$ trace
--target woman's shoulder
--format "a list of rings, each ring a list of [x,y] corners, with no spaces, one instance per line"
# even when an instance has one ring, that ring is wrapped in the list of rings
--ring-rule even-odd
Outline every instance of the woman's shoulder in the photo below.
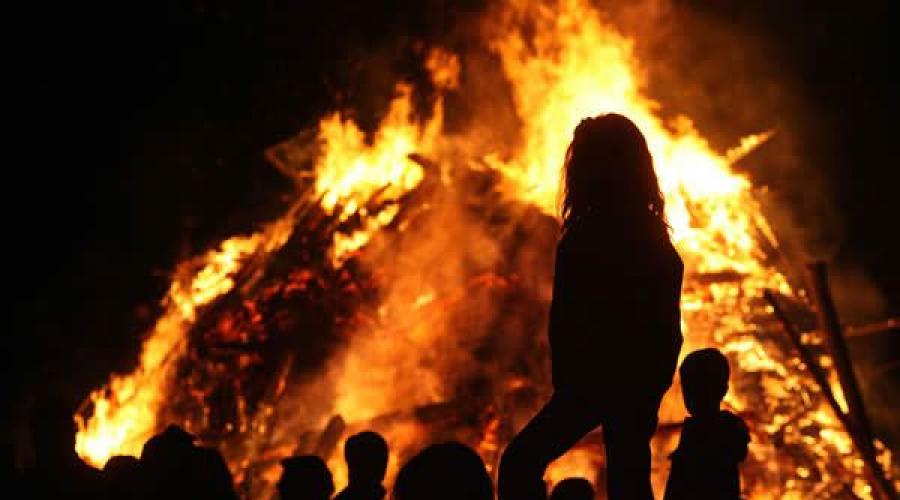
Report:
[[[596,216],[578,217],[566,223],[563,227],[557,245],[558,252],[583,253],[606,255],[627,255],[635,258],[657,256],[666,256],[680,266],[682,261],[670,240],[667,228],[650,225],[607,222]]]

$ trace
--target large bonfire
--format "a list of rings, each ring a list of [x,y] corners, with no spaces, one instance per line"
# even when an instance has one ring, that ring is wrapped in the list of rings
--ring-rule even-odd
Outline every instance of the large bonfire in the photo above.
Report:
[[[644,95],[643,74],[630,42],[581,0],[542,3],[508,0],[485,17],[482,31],[506,78],[519,124],[495,144],[490,102],[468,126],[444,130],[444,96],[458,91],[466,67],[457,55],[434,47],[423,60],[435,90],[429,113],[416,112],[413,85],[401,82],[378,128],[370,136],[339,112],[322,118],[317,127],[269,150],[270,159],[297,182],[297,197],[284,214],[253,235],[228,238],[215,249],[178,265],[155,326],[147,334],[137,368],[94,392],[79,415],[78,453],[98,466],[114,454],[139,454],[144,441],[168,423],[177,423],[223,451],[247,497],[268,498],[279,459],[298,451],[325,454],[340,483],[346,475],[334,450],[350,432],[371,427],[385,434],[392,447],[391,468],[429,441],[454,438],[474,446],[493,469],[502,446],[549,394],[544,326],[549,301],[560,165],[574,126],[585,117],[610,111],[631,117],[647,137],[666,199],[672,237],[688,268],[682,302],[686,352],[713,344],[729,356],[735,376],[726,404],[749,423],[753,439],[742,477],[747,498],[792,498],[871,497],[873,493],[851,439],[762,300],[764,290],[774,290],[790,303],[806,304],[805,293],[778,268],[779,245],[753,196],[752,184],[730,166],[767,138],[766,133],[747,137],[731,151],[714,151],[685,116],[665,123],[655,114],[659,106]],[[660,431],[654,441],[654,485],[659,493],[684,412],[676,385],[663,402]],[[602,482],[602,441],[590,436],[547,471],[551,482],[573,474]]]

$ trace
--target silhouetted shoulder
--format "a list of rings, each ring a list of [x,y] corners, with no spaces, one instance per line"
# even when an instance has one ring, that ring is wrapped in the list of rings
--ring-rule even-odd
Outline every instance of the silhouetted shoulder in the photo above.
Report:
[[[747,426],[739,417],[727,411],[721,411],[710,417],[691,417],[685,420],[681,439],[678,447],[672,455],[672,459],[699,460],[714,460],[720,464],[734,464],[743,461],[746,456],[750,437]]]
[[[748,428],[743,420],[739,417],[728,411],[721,411],[719,415],[720,421],[720,436],[726,441],[723,443],[730,458],[740,462],[746,458],[750,436]]]
[[[367,485],[350,485],[333,498],[336,500],[380,500],[384,498],[387,492],[381,484],[369,484]]]
[[[685,422],[678,448],[671,456],[672,466],[666,488],[664,500],[736,500],[740,498],[739,464],[746,458],[749,435],[746,426],[740,418],[726,411],[701,418],[695,417],[688,418]]]

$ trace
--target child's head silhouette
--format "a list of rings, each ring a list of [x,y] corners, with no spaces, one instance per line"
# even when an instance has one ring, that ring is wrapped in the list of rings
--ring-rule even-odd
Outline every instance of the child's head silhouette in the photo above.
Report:
[[[383,480],[385,475],[389,457],[389,450],[386,442],[380,434],[372,431],[365,431],[352,436],[345,442],[345,458],[349,470],[350,482],[373,483],[380,484]]]
[[[679,369],[684,400],[686,406],[691,415],[698,416],[713,414],[719,411],[721,401],[728,390],[729,368],[728,361],[722,353],[712,347],[691,352],[683,361]]]

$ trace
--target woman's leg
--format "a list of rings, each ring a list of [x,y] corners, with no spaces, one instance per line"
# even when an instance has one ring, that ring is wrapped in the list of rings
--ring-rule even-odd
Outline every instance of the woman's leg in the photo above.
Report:
[[[658,404],[651,408],[635,408],[618,412],[603,421],[603,430],[607,464],[607,500],[653,500],[650,478],[651,459],[650,440],[656,429]]]
[[[543,482],[543,475],[548,465],[567,451],[582,437],[599,425],[601,420],[595,411],[589,411],[586,405],[576,400],[554,395],[550,400],[510,443],[504,452],[499,467],[498,490],[500,500],[542,500],[546,498],[546,488]]]

